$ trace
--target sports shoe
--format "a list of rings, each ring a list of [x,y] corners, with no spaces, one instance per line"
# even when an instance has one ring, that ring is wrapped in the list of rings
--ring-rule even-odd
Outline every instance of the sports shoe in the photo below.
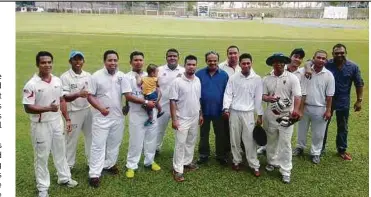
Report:
[[[103,169],[103,170],[112,174],[112,175],[116,175],[119,174],[119,170],[117,166],[118,165],[116,165],[112,166],[112,167],[107,169]]]
[[[315,164],[319,164],[320,162],[320,156],[319,155],[316,155],[312,156],[312,162]]]
[[[265,153],[266,151],[266,147],[264,146],[262,146],[257,149],[257,154],[259,154],[260,155]]]
[[[189,172],[197,170],[199,168],[196,164],[192,163],[191,163],[187,165],[184,165],[184,170],[187,172]]]
[[[265,166],[266,171],[270,172],[274,171],[275,167],[274,165],[268,164],[267,163],[266,168]]]
[[[125,173],[127,178],[133,178],[135,174],[134,170],[132,169],[127,169],[126,173]]]
[[[78,184],[78,182],[72,179],[68,180],[70,181],[64,182],[58,181],[57,183],[60,185],[64,185],[70,188],[76,187]]]
[[[255,177],[259,177],[261,175],[259,169],[253,169],[253,172]]]
[[[89,178],[89,184],[90,186],[95,188],[99,187],[100,183],[100,179],[97,177],[93,178]]]
[[[45,191],[41,191],[39,192],[38,197],[49,197],[48,191],[46,189]]]
[[[161,112],[157,114],[157,118],[161,117],[165,112]]]
[[[303,155],[303,149],[298,147],[294,149],[292,153],[293,156],[298,156]]]
[[[186,179],[184,179],[184,174],[183,173],[179,173],[174,170],[173,170],[172,174],[173,172],[173,177],[176,182],[182,182]]]
[[[161,168],[157,163],[153,162],[151,165],[145,166],[144,167],[152,170],[153,171],[157,171],[161,170]]]
[[[233,163],[232,168],[234,171],[239,171],[240,169],[240,164],[234,164]]]
[[[144,126],[149,126],[153,124],[153,120],[148,119],[144,124]]]
[[[287,184],[290,183],[290,176],[283,175],[282,178],[283,183]]]
[[[348,161],[352,161],[352,158],[349,153],[345,152],[343,153],[339,153],[339,155],[343,160]]]

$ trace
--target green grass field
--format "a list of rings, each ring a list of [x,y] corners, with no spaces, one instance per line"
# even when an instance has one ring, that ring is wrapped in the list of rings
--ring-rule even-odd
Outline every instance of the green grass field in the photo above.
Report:
[[[271,69],[265,65],[265,59],[274,52],[282,52],[288,55],[294,47],[304,47],[309,59],[316,49],[323,49],[331,53],[333,45],[340,42],[346,44],[348,51],[348,58],[359,64],[365,82],[363,110],[358,113],[351,112],[349,130],[349,151],[353,157],[353,162],[345,162],[336,156],[335,144],[336,128],[334,119],[329,132],[327,153],[319,165],[312,164],[307,156],[293,159],[292,182],[289,186],[281,183],[278,171],[267,174],[264,170],[260,178],[256,178],[248,171],[235,172],[228,168],[222,168],[212,159],[208,166],[202,166],[198,171],[186,174],[186,182],[179,184],[173,181],[170,171],[172,167],[172,155],[174,143],[173,135],[169,125],[164,143],[163,152],[155,161],[163,167],[160,172],[153,172],[143,169],[142,163],[133,180],[128,180],[122,171],[116,178],[108,175],[102,177],[101,188],[95,189],[88,186],[88,171],[84,158],[82,136],[78,149],[77,164],[72,172],[73,176],[80,184],[77,188],[70,189],[57,185],[56,172],[50,157],[51,185],[49,191],[51,196],[209,196],[368,196],[369,154],[368,101],[369,96],[368,87],[369,59],[368,29],[345,29],[301,28],[262,23],[258,21],[202,21],[190,19],[154,18],[143,16],[101,15],[29,14],[16,14],[16,93],[16,119],[17,125],[16,142],[16,195],[24,197],[37,195],[33,164],[33,152],[31,144],[29,120],[22,107],[22,87],[37,70],[35,66],[35,55],[40,50],[47,50],[55,54],[54,74],[59,75],[68,69],[68,54],[73,48],[83,51],[86,57],[85,70],[92,72],[102,67],[102,55],[106,49],[116,49],[120,56],[120,69],[125,72],[129,71],[129,54],[134,50],[144,51],[146,63],[165,64],[165,53],[168,48],[177,48],[181,54],[180,63],[186,55],[193,54],[199,57],[199,67],[204,67],[204,53],[213,49],[220,53],[222,62],[226,57],[226,49],[230,44],[239,46],[241,52],[250,52],[253,56],[255,71],[262,76]],[[124,139],[120,151],[118,162],[120,169],[125,166],[128,144],[128,128],[126,123]],[[266,163],[265,156],[260,156],[262,168]],[[352,92],[352,104],[356,100],[353,87]],[[296,131],[292,143],[296,145]],[[356,24],[369,25],[357,20]],[[211,142],[212,150],[215,142]],[[198,155],[196,149],[195,160]],[[329,20],[332,24],[337,22]]]

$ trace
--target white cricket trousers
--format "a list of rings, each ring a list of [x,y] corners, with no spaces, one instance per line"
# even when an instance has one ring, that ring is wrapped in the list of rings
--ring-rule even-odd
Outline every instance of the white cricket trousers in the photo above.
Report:
[[[162,147],[163,141],[171,116],[170,111],[170,107],[169,102],[167,105],[161,106],[164,113],[162,116],[157,119],[157,136],[156,149],[160,151]]]
[[[312,140],[311,149],[310,151],[311,155],[320,155],[322,149],[324,136],[326,128],[327,122],[328,121],[324,120],[323,116],[326,110],[326,107],[312,106],[305,105],[304,112],[302,120],[298,123],[298,142],[297,147],[304,149],[306,146],[306,140],[307,132],[309,128],[309,124],[311,124]]]
[[[134,112],[130,111],[129,114],[129,144],[127,158],[127,162],[126,167],[134,170],[138,168],[138,164],[140,160],[143,148],[144,150],[144,165],[147,166],[151,165],[154,161],[155,154],[156,150],[157,130],[157,126],[156,115],[158,113],[154,113],[154,123],[149,126],[144,126],[144,123],[148,120],[148,116],[146,112],[142,111]]]
[[[232,109],[230,113],[229,123],[230,127],[230,136],[231,150],[233,157],[233,163],[238,164],[242,163],[242,156],[240,150],[241,144],[241,137],[244,144],[246,154],[246,158],[250,167],[254,169],[259,169],[260,165],[257,156],[257,145],[253,139],[253,131],[255,124],[254,115],[254,111],[238,111]]]
[[[197,116],[187,119],[183,119],[179,118],[179,126],[178,130],[174,130],[175,134],[175,148],[173,158],[173,167],[175,171],[179,173],[183,173],[183,171],[184,165],[188,165],[191,164],[193,159],[195,146],[198,134],[198,127],[199,117],[197,114]]]
[[[36,122],[31,122],[31,133],[32,143],[34,151],[34,164],[37,187],[38,191],[47,191],[50,185],[50,176],[48,168],[48,160],[50,152],[52,153],[53,159],[54,164],[57,171],[58,181],[61,182],[67,182],[71,180],[71,175],[70,170],[67,163],[65,155],[65,151],[64,128],[64,123],[61,117],[55,120],[40,123]]]
[[[264,113],[263,118],[263,122],[265,130],[266,128],[267,139],[266,152],[268,165],[269,164],[280,167],[280,173],[284,176],[290,176],[292,168],[292,153],[291,140],[293,132],[294,124],[289,127],[283,127],[275,120],[280,116],[276,116],[271,110],[267,109]]]
[[[107,169],[112,167],[116,164],[119,152],[119,149],[123,138],[124,130],[124,119],[97,118],[93,118],[92,135],[92,141],[90,157],[89,166],[89,178],[95,178],[100,177],[103,168]]]
[[[69,116],[71,120],[72,127],[72,131],[70,135],[66,135],[66,154],[67,162],[70,168],[72,168],[75,164],[76,153],[77,147],[78,142],[81,131],[82,131],[84,135],[85,145],[84,144],[85,150],[85,154],[87,161],[87,165],[89,162],[89,158],[91,145],[92,135],[92,113],[90,107],[88,108],[77,111],[73,111],[69,112]]]

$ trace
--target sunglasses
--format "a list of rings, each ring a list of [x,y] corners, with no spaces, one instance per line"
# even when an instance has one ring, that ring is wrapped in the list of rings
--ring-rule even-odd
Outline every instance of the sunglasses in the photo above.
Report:
[[[334,52],[335,55],[344,55],[346,53],[344,52]]]

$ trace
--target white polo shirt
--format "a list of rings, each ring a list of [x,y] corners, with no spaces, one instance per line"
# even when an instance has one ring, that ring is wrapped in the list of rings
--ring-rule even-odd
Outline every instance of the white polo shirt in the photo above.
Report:
[[[181,77],[175,79],[172,83],[170,89],[169,95],[169,99],[176,100],[177,107],[176,112],[177,117],[181,119],[186,119],[193,118],[199,115],[200,108],[201,86],[200,79],[196,76],[191,80],[185,77],[184,73]]]
[[[138,86],[136,79],[137,72],[131,71],[125,74],[125,75],[130,85],[132,91],[131,92],[132,95],[136,97],[144,99],[144,97],[141,86]],[[142,111],[144,112],[145,110],[143,109],[141,104],[133,103],[134,102],[129,102],[130,110],[130,112],[135,112]],[[143,71],[140,75],[141,77],[145,77],[148,76],[147,72],[145,72]]]
[[[103,118],[120,119],[124,118],[122,111],[122,94],[132,91],[131,90],[129,83],[125,77],[123,72],[117,70],[114,75],[109,74],[105,67],[95,72],[91,77],[91,80],[89,84],[89,91],[92,95],[96,97],[102,107],[109,107],[109,113],[107,116],[103,116],[97,109],[93,108],[92,112],[94,118]]]
[[[308,90],[309,90],[306,95],[305,104],[311,106],[327,107],[326,106],[326,97],[329,96],[333,96],[335,92],[335,80],[333,75],[329,70],[324,67],[321,71],[317,73],[313,70],[312,73],[312,78],[310,79],[306,79],[305,77],[307,91]],[[304,68],[300,69],[304,72]]]
[[[230,77],[236,73],[241,73],[241,67],[240,67],[238,62],[236,67],[235,68],[235,69],[229,66],[228,64],[228,60],[227,60],[223,62],[218,65],[218,67],[226,72],[227,72],[228,76]],[[255,72],[252,67],[249,73],[255,73]]]
[[[161,92],[162,96],[160,101],[160,105],[162,106],[168,104],[169,104],[169,90],[171,85],[176,78],[181,76],[185,71],[185,68],[179,65],[173,70],[170,69],[167,64],[164,65],[159,67],[158,78],[158,82],[159,88]]]
[[[262,80],[260,76],[254,73],[250,73],[250,75],[246,77],[241,73],[239,73],[234,75],[229,79],[224,95],[223,105],[223,109],[228,109],[230,108],[234,110],[241,111],[251,111],[255,110],[258,115],[263,115],[262,101],[263,85]]]
[[[290,106],[283,110],[283,113],[290,112],[293,110],[294,106],[294,97],[297,96],[301,96],[301,89],[299,79],[293,74],[285,70],[280,76],[275,76],[273,70],[270,75],[264,77],[263,82],[263,94],[268,95],[273,95],[280,97],[280,99],[286,99],[286,98],[290,100],[292,104]],[[271,109],[271,103],[268,103],[268,108]]]
[[[299,68],[295,71],[291,72],[292,74],[293,74],[299,79],[301,90],[302,95],[306,95],[306,87],[305,82],[306,84],[305,70],[303,68]],[[287,69],[287,65],[285,65],[284,69],[288,71],[289,73],[290,71]]]
[[[77,74],[71,69],[69,69],[69,70],[62,74],[60,78],[62,82],[63,92],[64,95],[73,93],[80,92],[83,88],[88,91],[89,87],[89,82],[91,74],[82,70],[81,74]],[[85,109],[90,107],[90,105],[87,99],[85,98],[80,98],[80,97],[75,99],[75,100],[71,102],[67,102],[67,110],[70,111],[77,111]]]
[[[54,105],[60,105],[60,99],[63,95],[62,85],[61,80],[57,77],[53,75],[49,83],[42,80],[37,74],[33,74],[35,75],[28,81],[24,87],[23,92],[23,99],[22,103],[25,104],[42,106],[43,107],[47,107],[51,105],[55,100]],[[39,114],[30,114],[30,118],[32,122],[47,122],[55,120],[61,117],[61,113],[59,109],[58,112],[46,112]]]

